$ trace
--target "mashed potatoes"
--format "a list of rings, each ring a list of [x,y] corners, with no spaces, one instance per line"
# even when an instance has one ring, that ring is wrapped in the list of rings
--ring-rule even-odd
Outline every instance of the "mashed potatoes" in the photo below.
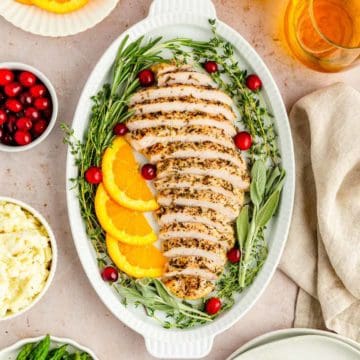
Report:
[[[11,203],[0,201],[0,318],[14,314],[29,306],[44,288],[48,277],[51,264],[52,254],[49,237],[46,231],[37,219],[18,205]]]

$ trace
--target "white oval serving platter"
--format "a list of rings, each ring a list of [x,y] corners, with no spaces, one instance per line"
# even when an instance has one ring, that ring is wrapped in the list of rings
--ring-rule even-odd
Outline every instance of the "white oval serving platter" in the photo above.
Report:
[[[30,343],[34,343],[38,342],[44,338],[44,336],[39,336],[41,337],[23,339],[8,347],[0,350],[0,360],[15,360],[17,355],[18,355],[19,351],[25,344]],[[64,338],[60,338],[51,336],[51,347],[60,346],[65,344],[69,344],[69,351],[74,351],[79,350],[87,352],[88,354],[92,356],[93,360],[99,360],[93,352],[89,349],[85,347],[70,339]]]
[[[258,74],[263,82],[263,99],[274,116],[279,139],[279,147],[287,177],[278,213],[268,230],[267,237],[269,245],[268,259],[252,285],[238,297],[233,308],[220,316],[213,323],[187,330],[171,330],[165,329],[144,314],[142,310],[123,306],[117,294],[105,283],[101,280],[94,250],[86,234],[76,193],[72,189],[71,181],[67,181],[67,198],[69,217],[74,240],[81,262],[90,281],[99,296],[112,313],[129,327],[144,336],[147,349],[153,356],[160,358],[200,358],[206,356],[211,350],[214,337],[227,329],[247,313],[264,291],[277,267],[287,238],[292,212],[294,193],[294,159],[292,139],[286,111],[279,91],[268,69],[254,49],[234,30],[222,22],[217,20],[218,33],[235,46],[236,56],[243,67]],[[127,34],[132,42],[143,34],[150,39],[161,35],[166,39],[178,37],[188,37],[200,40],[209,40],[211,36],[208,18],[217,18],[214,6],[210,0],[154,0],[150,8],[149,16],[123,33],[107,50],[101,58],[91,74],[82,92],[73,122],[74,135],[81,140],[87,127],[91,106],[91,97],[98,92],[104,83],[108,81],[109,73],[120,43]],[[69,150],[67,161],[67,180],[76,177],[77,171],[73,156]]]

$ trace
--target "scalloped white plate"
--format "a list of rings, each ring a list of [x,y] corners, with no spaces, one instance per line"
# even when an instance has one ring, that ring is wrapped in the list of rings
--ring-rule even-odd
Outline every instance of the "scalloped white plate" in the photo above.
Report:
[[[41,337],[23,339],[8,347],[0,350],[0,360],[15,360],[17,355],[22,347],[23,346],[28,343],[35,343],[43,339],[45,336],[39,336]],[[79,350],[87,352],[88,354],[92,356],[93,360],[99,360],[93,352],[89,349],[85,347],[70,339],[51,336],[51,347],[59,346],[65,344],[69,344],[69,351],[74,351]]]
[[[206,356],[211,350],[214,337],[227,329],[247,313],[266,288],[275,271],[285,244],[291,219],[294,193],[294,162],[293,147],[287,115],[278,89],[268,69],[254,49],[234,30],[218,20],[218,33],[235,46],[236,51],[235,55],[243,67],[258,74],[265,85],[262,92],[264,100],[274,116],[279,137],[279,146],[283,161],[283,165],[287,172],[287,177],[278,213],[268,230],[269,254],[268,259],[252,285],[238,297],[233,308],[220,316],[213,323],[187,330],[173,330],[165,329],[144,314],[141,308],[126,307],[122,305],[118,296],[100,277],[95,254],[91,244],[87,237],[80,211],[78,200],[70,182],[67,183],[67,198],[69,217],[74,240],[81,262],[92,285],[104,303],[113,314],[128,326],[144,336],[147,349],[153,356],[161,358],[200,358]],[[122,34],[106,51],[92,72],[83,90],[73,121],[74,134],[77,138],[82,139],[87,127],[91,106],[90,97],[97,93],[107,80],[120,43],[125,35],[129,35],[131,42],[142,35],[153,38],[161,35],[166,39],[177,37],[188,37],[205,41],[212,38],[208,18],[216,18],[216,12],[211,0],[154,0],[150,9],[149,16]],[[67,165],[67,179],[77,177],[77,171],[72,153],[68,152]]]
[[[90,0],[89,3],[82,8],[74,12],[62,15],[48,12],[33,6],[26,5],[19,3],[14,0],[0,0],[0,15],[17,27],[25,31],[42,36],[59,37],[73,35],[84,31],[93,27],[107,17],[115,7],[119,0]]]

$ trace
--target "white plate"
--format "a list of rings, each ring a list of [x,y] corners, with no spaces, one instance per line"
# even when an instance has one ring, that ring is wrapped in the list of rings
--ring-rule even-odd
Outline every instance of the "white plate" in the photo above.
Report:
[[[227,360],[233,360],[236,356],[254,348],[276,341],[290,338],[299,336],[314,335],[318,335],[331,338],[336,339],[349,345],[356,349],[358,351],[360,351],[360,344],[350,339],[340,335],[331,332],[313,329],[299,328],[295,328],[293,329],[288,329],[280,330],[268,333],[251,340],[238,349],[233,353],[229,356]]]
[[[38,342],[44,338],[44,336],[40,336],[42,337],[24,339],[4,349],[0,350],[0,360],[15,360],[17,355],[19,351],[25,344],[30,343],[34,343]],[[91,355],[94,360],[99,360],[91,350],[85,347],[70,339],[63,338],[59,338],[51,336],[51,348],[65,344],[69,344],[68,350],[73,352],[77,350],[84,351]]]
[[[19,3],[14,0],[0,0],[0,14],[9,22],[25,31],[35,34],[45,36],[58,37],[72,35],[82,32],[94,26],[100,22],[110,14],[117,4],[119,0],[90,0],[88,4],[82,8],[78,10],[64,15],[47,12],[37,7],[26,5]]]
[[[336,339],[324,336],[316,335],[308,335],[306,336],[299,336],[276,341],[254,348],[236,356],[233,360],[252,360],[256,359],[267,360],[317,360],[321,359],[332,360],[360,360],[360,352],[349,345]]]
[[[100,277],[94,250],[86,235],[78,201],[75,191],[71,191],[71,182],[67,183],[67,198],[69,217],[74,240],[81,262],[92,285],[104,303],[114,315],[131,328],[144,336],[148,350],[153,356],[163,358],[198,358],[206,356],[210,352],[215,336],[227,329],[246,314],[266,288],[277,266],[284,247],[288,232],[292,211],[294,192],[294,161],[292,140],[287,115],[278,89],[269,71],[261,59],[246,41],[235,31],[218,20],[218,31],[220,35],[231,42],[236,48],[236,56],[243,67],[257,73],[262,79],[264,86],[262,93],[270,110],[274,115],[279,137],[279,145],[287,175],[286,181],[278,213],[268,230],[269,255],[267,260],[253,284],[236,299],[236,303],[231,310],[223,314],[210,324],[188,330],[166,330],[146,316],[142,310],[123,306],[119,300],[118,296]],[[166,38],[185,37],[207,41],[211,36],[208,19],[216,17],[215,9],[210,0],[154,0],[148,17],[125,32],[107,50],[94,69],[87,82],[80,98],[73,122],[74,135],[81,140],[87,127],[91,106],[90,97],[97,93],[104,82],[108,81],[109,72],[116,55],[119,44],[127,33],[132,41],[144,34],[151,38],[162,35]],[[67,165],[67,179],[77,177],[77,171],[72,153],[68,152]]]

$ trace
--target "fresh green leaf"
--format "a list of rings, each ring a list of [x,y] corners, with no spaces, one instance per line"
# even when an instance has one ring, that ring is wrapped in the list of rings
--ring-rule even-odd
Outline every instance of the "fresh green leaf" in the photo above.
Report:
[[[239,248],[242,250],[244,246],[247,236],[249,228],[249,206],[247,205],[242,208],[242,209],[236,221],[237,236],[239,245]]]
[[[276,212],[278,205],[280,196],[280,192],[279,191],[275,191],[268,199],[261,209],[259,211],[256,218],[256,223],[258,228],[261,228],[265,226]]]
[[[264,162],[260,160],[256,160],[252,168],[251,173],[251,174],[250,197],[255,206],[259,207],[262,201],[264,195],[266,184],[266,167]]]

